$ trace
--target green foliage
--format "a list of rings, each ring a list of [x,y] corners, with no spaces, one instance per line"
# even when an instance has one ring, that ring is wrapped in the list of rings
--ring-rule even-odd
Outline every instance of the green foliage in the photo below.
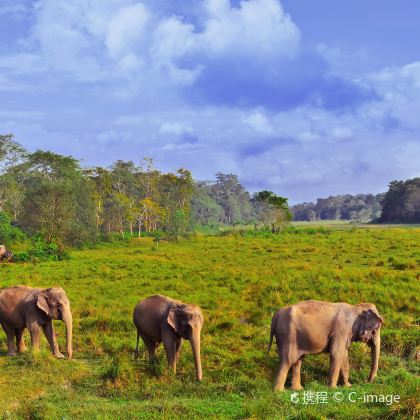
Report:
[[[223,209],[224,213],[223,218],[220,222],[227,224],[234,225],[238,223],[247,223],[253,219],[253,210],[251,204],[250,195],[240,183],[238,179],[237,175],[231,174],[216,173],[216,181],[207,185],[207,192],[219,205]]]
[[[35,235],[37,236],[33,237],[31,243],[32,243],[31,248],[25,251],[17,252],[14,254],[13,261],[16,262],[29,262],[52,261],[61,261],[65,260],[69,258],[69,253],[67,251],[57,244],[52,242],[45,242],[44,238],[40,235]]]
[[[277,195],[270,191],[265,190],[255,194],[253,198],[257,212],[258,218],[262,223],[264,228],[269,230],[274,233],[277,233],[286,227],[292,218],[292,216],[288,206],[288,199]]]
[[[191,201],[192,221],[193,225],[202,225],[213,226],[218,225],[223,222],[225,216],[225,212],[222,206],[218,204],[216,200],[210,195],[207,184],[199,181],[195,186]]]
[[[389,185],[389,189],[383,200],[383,207],[381,215],[379,219],[380,222],[415,223],[420,222],[420,178],[414,178],[414,179],[403,181],[392,181]]]
[[[36,265],[2,264],[2,287],[17,284],[45,287],[58,284],[64,288],[71,302],[74,319],[74,360],[57,360],[49,354],[47,341],[42,337],[42,354],[35,357],[32,353],[6,358],[6,336],[0,330],[0,417],[29,418],[243,418],[261,419],[306,418],[356,419],[417,418],[419,333],[418,328],[420,251],[418,246],[420,229],[386,228],[333,230],[324,227],[311,229],[291,227],[278,234],[248,230],[243,233],[215,236],[193,235],[191,239],[174,242],[161,241],[157,250],[153,238],[132,239],[128,242],[96,245],[93,249],[73,251],[71,259],[60,262],[42,262]],[[358,342],[349,347],[351,389],[337,388],[346,396],[354,390],[358,394],[399,394],[401,403],[391,405],[342,402],[312,405],[294,404],[290,401],[291,390],[276,395],[271,389],[279,358],[274,349],[266,356],[271,316],[281,306],[307,299],[375,303],[385,321],[382,333],[382,351],[377,380],[366,383],[370,368],[369,348]],[[137,301],[156,292],[201,305],[205,318],[202,341],[203,383],[195,383],[194,364],[189,342],[184,342],[176,375],[168,372],[163,348],[158,349],[158,365],[149,366],[144,345],[140,345],[140,359],[133,360],[136,334],[132,319],[132,311]],[[302,379],[305,390],[331,392],[327,385],[329,358],[326,354],[306,357],[302,367]],[[55,322],[59,344],[63,348],[65,337],[63,323]],[[396,269],[394,263],[410,261],[404,270]]]
[[[17,227],[12,225],[10,217],[4,212],[0,212],[0,244],[8,244],[12,242],[19,241],[23,240],[25,238],[25,234]]]
[[[19,178],[23,184],[24,194],[22,202],[22,209],[17,218],[17,223],[31,235],[41,234],[47,242],[55,242],[65,245],[78,245],[94,239],[93,203],[90,190],[86,180],[83,176],[78,163],[75,159],[58,155],[51,152],[38,151],[29,155],[26,161],[19,166]]]
[[[303,203],[292,206],[291,209],[295,221],[335,220],[352,220],[360,222],[368,222],[379,217],[382,207],[382,201],[385,194],[379,194],[375,195],[369,194],[361,194],[355,195],[345,194],[347,195],[330,196],[327,198],[321,198],[317,199],[316,203]]]

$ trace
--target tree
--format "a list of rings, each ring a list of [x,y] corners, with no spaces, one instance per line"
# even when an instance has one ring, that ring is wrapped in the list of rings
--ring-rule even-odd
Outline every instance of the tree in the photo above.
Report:
[[[265,227],[270,229],[273,233],[277,233],[289,223],[292,217],[288,207],[288,199],[277,195],[270,191],[265,190],[255,194],[254,199],[258,206],[259,218]]]
[[[95,234],[94,207],[91,190],[87,181],[84,177],[77,161],[71,157],[60,156],[51,152],[38,151],[29,155],[27,162],[23,163],[23,183],[25,187],[25,194],[23,200],[23,210],[17,221],[24,229],[32,233],[40,232],[48,242],[56,241],[63,244],[76,245],[93,239]]]
[[[229,224],[246,223],[252,220],[252,208],[250,202],[250,195],[240,183],[237,176],[233,174],[228,174],[216,173],[216,182],[210,186],[209,185],[208,191],[211,197],[224,209],[224,214],[223,223]]]
[[[90,182],[92,191],[92,195],[95,205],[95,213],[96,227],[98,230],[104,221],[103,217],[104,213],[105,202],[107,198],[112,194],[112,179],[111,175],[109,171],[101,167],[94,167],[96,168],[85,169],[84,174]]]
[[[385,194],[379,194],[375,195],[369,194],[361,194],[355,195],[345,194],[347,195],[332,196],[322,199],[317,199],[316,203],[303,203],[292,206],[291,209],[295,221],[327,220],[337,219],[344,220],[356,220],[362,222],[367,222],[379,217],[382,207],[382,200]]]
[[[191,174],[188,170],[181,168],[175,174],[171,173],[161,175],[159,183],[160,199],[160,204],[165,210],[165,216],[162,228],[173,236],[177,237],[186,232],[189,224],[191,205],[191,199],[193,192],[194,185]]]
[[[142,225],[146,232],[151,232],[156,230],[159,222],[161,222],[165,215],[165,210],[161,207],[150,198],[145,198],[139,202],[137,218],[138,228],[138,236],[141,237],[141,231]]]
[[[384,222],[412,223],[416,223],[420,222],[420,178],[415,178],[404,181],[392,181],[389,185],[389,189],[384,197],[382,213],[380,217],[379,221]]]
[[[192,223],[200,225],[217,225],[223,222],[225,214],[224,209],[210,196],[208,189],[208,184],[205,182],[197,182],[194,187],[194,188],[191,200]]]
[[[9,134],[3,135],[0,134],[0,174],[4,173],[10,168],[20,163],[25,159],[27,155],[27,151],[19,144],[14,140],[13,134]]]

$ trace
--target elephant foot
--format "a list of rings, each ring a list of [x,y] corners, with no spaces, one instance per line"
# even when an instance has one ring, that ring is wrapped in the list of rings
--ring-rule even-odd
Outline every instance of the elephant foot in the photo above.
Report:
[[[284,386],[276,385],[274,387],[274,391],[279,392],[284,391]]]
[[[300,385],[292,385],[292,390],[296,391],[300,391],[303,390],[303,387]]]
[[[19,354],[20,353],[24,353],[28,351],[27,347],[22,347],[18,349]]]
[[[16,352],[14,351],[8,351],[7,356],[16,356]]]
[[[54,353],[54,355],[56,358],[65,359],[65,356],[59,352],[55,352],[57,353]]]
[[[342,385],[345,387],[350,387],[353,385],[349,382],[346,382]]]

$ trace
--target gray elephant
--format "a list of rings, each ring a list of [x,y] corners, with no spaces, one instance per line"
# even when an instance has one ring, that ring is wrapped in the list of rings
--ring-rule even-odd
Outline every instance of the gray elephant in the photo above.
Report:
[[[139,337],[141,337],[147,348],[149,355],[149,359],[152,363],[156,356],[155,352],[160,343],[162,343],[166,351],[168,363],[171,369],[176,373],[176,364],[178,360],[183,339],[188,339],[191,343],[195,364],[197,381],[201,381],[202,377],[201,359],[200,352],[200,334],[203,323],[203,316],[199,307],[181,302],[162,295],[153,295],[139,302],[134,309],[133,320],[137,330],[137,341],[135,357],[138,358]]]
[[[315,354],[323,352],[330,352],[330,359],[329,386],[336,387],[340,372],[345,386],[350,386],[349,379],[349,368],[348,349],[352,342],[359,341],[367,343],[371,349],[371,369],[369,381],[373,380],[377,373],[380,350],[380,331],[383,321],[374,305],[369,303],[354,305],[343,303],[334,303],[310,300],[282,308],[273,316],[268,351],[270,350],[273,338],[275,335],[280,361],[280,366],[275,382],[274,390],[283,390],[289,369],[292,367],[292,389],[297,390],[302,389],[301,384],[300,371],[303,359],[306,354]]]
[[[16,345],[18,352],[22,352],[26,350],[25,344],[23,338],[24,329],[27,327],[30,333],[32,346],[35,351],[39,350],[40,336],[40,329],[42,328],[50,346],[51,350],[56,357],[62,358],[64,357],[60,352],[56,339],[54,330],[52,320],[62,320],[66,328],[67,352],[69,358],[72,358],[72,316],[70,308],[70,303],[63,289],[59,287],[44,289],[33,288],[25,286],[15,286],[1,290],[0,295],[0,323],[7,336],[8,348],[8,355],[12,356],[16,354],[16,350],[14,341],[16,338]]]

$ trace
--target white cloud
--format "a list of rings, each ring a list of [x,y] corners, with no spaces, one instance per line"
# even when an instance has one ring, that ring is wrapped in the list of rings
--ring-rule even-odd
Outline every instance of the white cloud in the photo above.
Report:
[[[135,4],[121,8],[111,20],[109,24],[106,36],[105,41],[109,54],[114,58],[119,58],[133,53],[141,45],[145,43],[145,38],[147,26],[151,19],[151,14],[147,8],[141,3]]]
[[[3,15],[7,15],[7,17],[18,18],[25,16],[28,12],[28,6],[27,6],[22,3],[18,2],[18,0],[16,0],[13,2],[8,3],[7,0],[2,0],[6,3],[0,6],[0,16]]]
[[[254,129],[256,131],[268,135],[273,133],[274,131],[270,121],[269,120],[262,109],[258,109],[253,111],[249,115],[244,118],[244,122]]]
[[[26,50],[14,59],[20,61],[22,72],[31,73],[49,68],[64,73],[77,80],[91,82],[120,80],[124,78],[135,87],[139,86],[135,79],[149,84],[154,78],[154,83],[159,84],[154,75],[158,72],[163,83],[168,89],[168,79],[172,81],[174,87],[192,85],[206,64],[206,60],[224,56],[228,54],[255,59],[269,59],[294,56],[298,48],[300,39],[299,30],[277,0],[243,0],[238,7],[233,7],[228,0],[202,0],[200,26],[188,20],[188,16],[163,16],[153,10],[142,1],[126,0],[106,0],[87,2],[80,0],[39,0],[35,9],[35,23],[31,32],[31,37],[22,43]],[[23,58],[30,61],[23,65]]]
[[[270,56],[284,56],[289,57],[295,55],[299,46],[300,36],[300,31],[291,19],[289,15],[285,13],[279,1],[275,0],[255,0],[241,1],[239,8],[231,7],[229,0],[206,0],[208,16],[202,36],[206,46],[211,54],[237,54],[257,57]]]
[[[9,100],[2,103],[16,103],[21,106],[0,111],[3,129],[15,132],[17,140],[32,148],[39,147],[83,157],[91,164],[109,164],[112,160],[148,156],[156,156],[157,164],[172,170],[181,166],[190,168],[196,178],[207,178],[217,171],[235,172],[252,189],[268,188],[298,200],[313,198],[322,194],[352,192],[382,191],[390,179],[419,175],[420,89],[420,62],[368,73],[354,71],[352,62],[361,62],[363,52],[348,56],[342,50],[320,47],[315,62],[321,68],[318,79],[311,71],[302,75],[304,65],[310,66],[304,55],[299,55],[301,38],[299,29],[277,0],[251,0],[236,2],[225,0],[204,0],[195,2],[195,15],[164,13],[158,7],[162,2],[131,0],[38,0],[31,35],[16,48],[0,52],[0,88]],[[299,99],[330,74],[342,76],[346,80],[371,89],[376,94],[342,108],[327,107],[321,95],[319,101]],[[195,100],[195,89],[203,79],[211,93],[217,84],[222,99],[232,90],[244,97],[255,94],[256,102],[225,101]],[[260,80],[274,80],[275,93],[269,88],[260,96]],[[286,94],[289,79],[297,85],[298,95]],[[276,94],[286,103],[270,108],[269,103]],[[285,72],[286,78],[278,85],[273,73]],[[238,73],[245,77],[232,89]],[[78,112],[66,112],[73,106]],[[334,85],[327,93],[335,94]],[[206,79],[209,69],[215,72]],[[36,111],[37,105],[45,114]]]
[[[165,122],[160,125],[159,131],[162,133],[167,134],[181,135],[190,133],[193,131],[190,125],[186,124],[187,123],[173,122]]]

